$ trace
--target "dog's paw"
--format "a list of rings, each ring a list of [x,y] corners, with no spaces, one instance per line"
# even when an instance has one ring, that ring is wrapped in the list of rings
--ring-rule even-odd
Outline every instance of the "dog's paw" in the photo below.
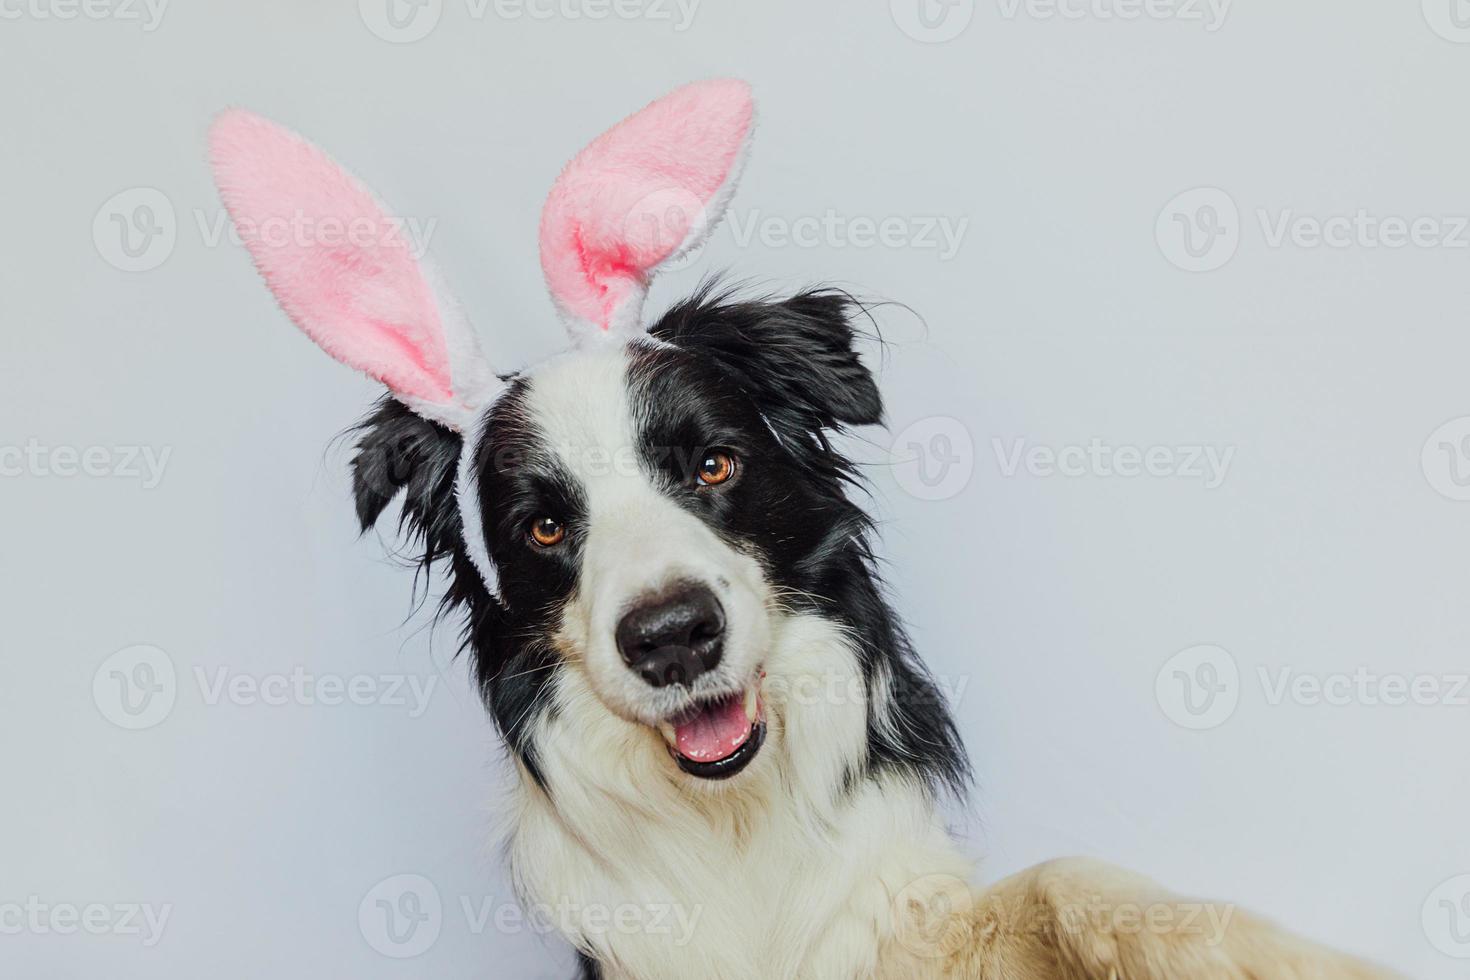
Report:
[[[1229,903],[1187,899],[1171,893],[1145,877],[1092,859],[1068,858],[1036,866],[990,888],[975,899],[974,955],[954,977],[1047,977],[1056,980],[1314,980],[1381,980],[1393,975],[1301,939]]]

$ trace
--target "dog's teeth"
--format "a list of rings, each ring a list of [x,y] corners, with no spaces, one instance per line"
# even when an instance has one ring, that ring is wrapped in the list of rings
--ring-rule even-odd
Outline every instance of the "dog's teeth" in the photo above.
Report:
[[[677,736],[673,725],[666,721],[658,724],[658,729],[667,743],[671,746],[675,746],[677,742]]]
[[[756,685],[751,685],[746,689],[744,706],[747,719],[753,724],[755,723],[758,711],[758,702],[759,700],[758,689]]]

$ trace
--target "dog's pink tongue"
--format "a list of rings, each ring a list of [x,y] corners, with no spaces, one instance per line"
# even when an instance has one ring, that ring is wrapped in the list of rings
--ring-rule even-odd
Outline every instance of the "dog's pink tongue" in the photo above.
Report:
[[[703,707],[696,715],[675,723],[676,747],[680,754],[693,762],[716,762],[728,757],[746,742],[751,732],[751,724],[746,716],[742,698],[738,695]]]

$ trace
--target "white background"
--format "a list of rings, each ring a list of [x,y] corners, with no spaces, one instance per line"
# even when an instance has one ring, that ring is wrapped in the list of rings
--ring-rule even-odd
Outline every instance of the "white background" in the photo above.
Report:
[[[563,162],[590,137],[659,93],[692,78],[732,73],[753,82],[762,110],[755,151],[734,205],[746,241],[725,224],[698,261],[657,285],[657,310],[716,268],[780,288],[830,280],[909,304],[924,320],[887,310],[881,374],[894,432],[919,424],[899,453],[947,434],[961,470],[933,501],[876,430],[857,451],[870,461],[891,581],[920,649],[950,687],[979,778],[965,833],[987,880],[1047,857],[1086,852],[1143,870],[1180,889],[1234,900],[1419,977],[1470,977],[1451,928],[1470,864],[1470,705],[1272,701],[1259,671],[1443,679],[1470,669],[1470,507],[1456,478],[1470,471],[1456,428],[1421,452],[1438,426],[1470,415],[1470,242],[1389,248],[1355,231],[1344,248],[1272,240],[1278,221],[1357,214],[1443,222],[1468,213],[1470,47],[1444,3],[1243,2],[1224,11],[1074,0],[1067,17],[1007,0],[932,5],[926,29],[913,3],[702,2],[689,22],[671,2],[595,21],[586,10],[430,2],[395,40],[379,0],[169,5],[83,11],[62,0],[5,0],[1,26],[0,445],[41,454],[2,478],[4,635],[0,672],[0,905],[170,907],[159,942],[118,928],[64,935],[29,925],[0,933],[0,972],[11,977],[567,977],[570,958],[556,942],[463,914],[510,904],[494,831],[507,768],[455,650],[455,628],[431,631],[379,535],[356,538],[340,434],[376,396],[375,385],[326,360],[279,315],[240,248],[210,238],[221,213],[204,164],[203,134],[215,110],[243,104],[308,134],[379,188],[402,214],[436,221],[431,244],[501,366],[520,367],[563,344],[540,282],[534,237],[541,198]],[[1021,438],[1027,446],[1208,446],[1234,453],[1218,488],[1194,476],[1005,475],[1001,457]],[[427,709],[210,696],[220,677],[264,679],[301,670],[317,677],[435,679]],[[377,883],[399,874],[423,875],[440,898],[439,935],[416,959],[385,957],[368,940]],[[1238,673],[1230,716],[1200,731],[1181,724],[1170,657],[1205,643],[1227,651]],[[171,711],[138,731],[116,725],[116,652],[142,643],[166,654],[176,687]],[[111,476],[69,476],[62,447],[143,447],[169,456],[156,487],[114,459]],[[927,218],[967,223],[955,254],[922,245]],[[1191,260],[1178,234],[1215,217],[1215,250]],[[114,216],[163,231],[128,258]],[[832,213],[813,245],[784,243],[779,230]],[[903,241],[863,245],[862,222],[894,217]]]

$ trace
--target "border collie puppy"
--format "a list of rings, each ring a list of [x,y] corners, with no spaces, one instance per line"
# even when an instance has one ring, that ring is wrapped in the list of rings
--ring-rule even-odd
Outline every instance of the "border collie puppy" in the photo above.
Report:
[[[947,705],[912,651],[874,573],[870,520],[847,496],[855,471],[831,437],[883,419],[879,389],[852,347],[859,306],[844,293],[815,289],[781,300],[742,300],[706,288],[649,323],[641,310],[651,276],[706,236],[732,192],[755,116],[746,85],[717,80],[683,87],[626,120],[581,151],[559,178],[542,213],[541,265],[574,347],[523,373],[498,375],[481,355],[477,336],[431,270],[410,255],[381,201],[314,147],[272,123],[239,110],[222,114],[211,133],[211,159],[223,198],[258,268],[290,317],[332,356],[385,382],[391,393],[361,425],[353,464],[357,514],[366,530],[401,496],[402,521],[421,544],[421,566],[448,568],[447,607],[462,612],[481,691],[518,767],[509,855],[526,903],[561,911],[554,924],[581,953],[584,977],[689,980],[984,978],[1383,977],[1380,971],[1297,939],[1228,905],[1182,901],[1142,878],[1075,859],[1039,866],[983,891],[970,888],[971,868],[938,814],[943,796],[965,792],[969,768]]]

